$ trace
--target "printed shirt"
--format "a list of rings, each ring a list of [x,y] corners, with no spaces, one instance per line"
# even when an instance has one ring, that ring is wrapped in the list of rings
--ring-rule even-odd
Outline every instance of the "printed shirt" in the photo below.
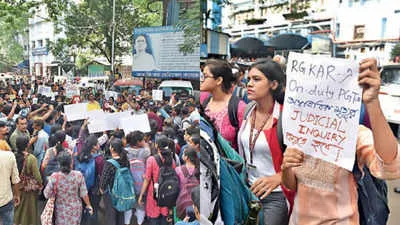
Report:
[[[8,151],[0,151],[0,172],[1,170],[0,177],[0,208],[8,203],[13,199],[13,195],[12,191],[11,184],[16,184],[20,182],[19,174],[15,157],[13,152]]]
[[[218,112],[211,112],[208,106],[207,107],[205,113],[213,120],[215,120],[214,124],[219,133],[228,141],[232,144],[231,145],[234,149],[238,149],[238,146],[236,138],[237,138],[236,133],[237,132],[235,127],[231,125],[229,118],[228,107],[226,107],[222,110]],[[237,113],[239,124],[239,128],[241,127],[245,109],[246,108],[246,104],[242,101],[240,101],[238,105]]]
[[[357,200],[357,186],[352,172],[328,162],[306,155],[302,166],[293,169],[297,180],[297,192],[293,212],[290,219],[290,225],[305,224],[309,225],[320,224],[340,224],[359,225],[359,220]],[[400,154],[398,154],[395,160],[389,163],[385,163],[379,156],[374,149],[372,132],[367,128],[360,125],[358,131],[357,138],[356,151],[359,167],[367,166],[373,176],[383,179],[395,179],[400,177]]]

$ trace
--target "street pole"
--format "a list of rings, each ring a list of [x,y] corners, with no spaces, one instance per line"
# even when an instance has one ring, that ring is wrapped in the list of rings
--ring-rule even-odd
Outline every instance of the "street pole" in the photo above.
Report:
[[[112,46],[111,55],[112,53],[111,60],[111,66],[112,76],[114,76],[114,45],[115,39],[114,41],[115,37],[115,0],[113,0],[113,6],[112,23]]]

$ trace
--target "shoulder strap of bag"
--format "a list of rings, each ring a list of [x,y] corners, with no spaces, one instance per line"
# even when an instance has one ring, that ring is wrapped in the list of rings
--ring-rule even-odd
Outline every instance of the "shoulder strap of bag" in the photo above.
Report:
[[[204,109],[206,108],[212,97],[212,96],[210,93],[207,98],[203,101],[202,105]]]
[[[282,153],[284,153],[286,149],[287,146],[284,144],[283,137],[282,119],[282,114],[283,114],[281,110],[280,113],[277,123],[277,134],[279,143]]]
[[[109,162],[118,169],[120,168],[120,164],[114,159],[108,159],[110,160],[106,160]]]
[[[228,114],[231,125],[238,129],[239,125],[238,116],[237,110],[238,112],[238,107],[240,99],[237,96],[233,95],[232,95],[229,101],[228,106]]]

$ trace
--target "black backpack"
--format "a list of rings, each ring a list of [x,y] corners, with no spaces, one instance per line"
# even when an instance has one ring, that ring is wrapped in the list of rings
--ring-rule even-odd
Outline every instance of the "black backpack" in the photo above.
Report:
[[[166,207],[171,208],[176,206],[176,202],[180,191],[179,184],[179,180],[177,175],[175,171],[172,167],[172,165],[168,165],[162,162],[161,158],[158,154],[155,157],[157,163],[159,167],[158,189],[156,192],[155,197],[158,207]]]

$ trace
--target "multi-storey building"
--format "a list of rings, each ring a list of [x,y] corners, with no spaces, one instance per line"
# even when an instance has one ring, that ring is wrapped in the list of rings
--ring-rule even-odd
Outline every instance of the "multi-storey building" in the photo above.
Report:
[[[399,42],[400,32],[400,1],[382,0],[341,0],[337,1],[319,0],[312,1],[308,0],[301,1],[291,0],[234,0],[231,5],[224,7],[222,23],[223,30],[232,36],[232,42],[244,37],[255,37],[265,41],[274,36],[285,33],[294,33],[307,37],[312,45],[311,52],[330,54],[336,57],[343,57],[357,59],[372,56],[377,57],[381,64],[386,64],[390,59],[389,54],[394,44]],[[265,23],[253,25],[247,24],[255,19],[263,19]],[[295,13],[299,17],[292,17]]]

